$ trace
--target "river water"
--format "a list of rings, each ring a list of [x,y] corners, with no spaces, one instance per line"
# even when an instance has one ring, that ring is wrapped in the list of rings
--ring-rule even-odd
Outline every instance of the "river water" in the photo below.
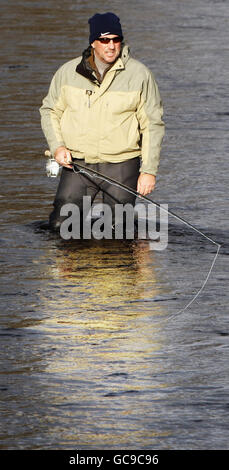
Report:
[[[189,0],[96,1],[96,11],[91,2],[42,0],[1,0],[2,15],[0,61],[1,85],[1,187],[0,192],[1,214],[1,426],[0,449],[228,449],[229,404],[228,373],[228,239],[228,123],[229,115],[228,100],[229,50],[226,38],[229,11],[228,2],[221,0]],[[168,204],[169,209],[184,218],[222,246],[206,285],[197,298],[193,300],[207,277],[218,246],[173,217],[169,216],[169,244],[163,251],[151,249],[149,243],[143,240],[128,241],[110,240],[65,241],[39,229],[40,222],[48,217],[58,181],[46,177],[43,155],[46,145],[40,126],[38,109],[54,72],[63,63],[81,53],[88,43],[87,20],[92,14],[111,10],[120,16],[125,36],[134,56],[145,63],[155,74],[164,103],[166,131],[156,189],[152,196],[157,203]]]

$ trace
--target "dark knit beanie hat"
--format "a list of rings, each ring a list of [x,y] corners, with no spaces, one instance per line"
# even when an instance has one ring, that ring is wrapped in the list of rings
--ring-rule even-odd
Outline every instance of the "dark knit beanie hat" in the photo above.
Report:
[[[114,34],[120,36],[123,40],[122,27],[121,29],[120,19],[114,14],[110,12],[102,14],[96,14],[88,20],[88,22],[90,26],[90,32],[89,41],[90,45],[92,43],[102,35],[109,34]]]

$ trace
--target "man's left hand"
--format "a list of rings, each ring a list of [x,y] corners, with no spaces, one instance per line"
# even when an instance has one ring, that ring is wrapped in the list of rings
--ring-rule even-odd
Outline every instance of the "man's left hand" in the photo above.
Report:
[[[140,175],[138,179],[137,188],[137,192],[142,195],[145,196],[150,193],[155,189],[156,180],[156,176],[149,174],[144,173],[140,173]]]

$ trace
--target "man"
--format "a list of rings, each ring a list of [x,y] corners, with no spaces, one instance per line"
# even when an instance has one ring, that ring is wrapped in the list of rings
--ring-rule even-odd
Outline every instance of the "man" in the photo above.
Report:
[[[104,203],[111,205],[113,215],[116,202],[134,204],[135,196],[103,180],[97,181],[96,185],[85,176],[72,171],[71,161],[82,163],[86,167],[96,170],[136,190],[143,195],[147,195],[154,189],[159,162],[160,150],[164,132],[164,124],[162,120],[162,106],[157,85],[151,72],[144,65],[130,57],[128,46],[124,44],[122,30],[119,18],[111,12],[103,14],[95,14],[89,21],[90,29],[89,46],[83,53],[82,57],[69,61],[60,68],[53,77],[48,94],[45,98],[40,109],[42,128],[53,156],[62,167],[60,182],[54,202],[54,207],[49,220],[51,228],[58,229],[65,217],[60,215],[61,207],[67,203],[74,203],[82,210],[83,196],[90,195],[94,199],[100,187],[104,192]]]

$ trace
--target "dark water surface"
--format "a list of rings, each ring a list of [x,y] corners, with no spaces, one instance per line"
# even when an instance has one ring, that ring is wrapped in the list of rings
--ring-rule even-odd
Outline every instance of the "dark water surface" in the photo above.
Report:
[[[92,2],[43,0],[27,1],[1,0],[2,18],[0,60],[1,88],[1,185],[0,192],[1,214],[1,421],[1,449],[228,449],[229,404],[228,369],[228,227],[228,151],[229,103],[228,98],[229,52],[227,37],[229,10],[228,2],[221,0],[157,0],[96,2],[96,11]],[[173,218],[169,218],[169,244],[165,251],[152,251],[146,241],[124,242],[118,240],[70,241],[61,240],[39,229],[39,221],[47,219],[58,181],[45,177],[43,152],[47,147],[40,128],[38,109],[54,72],[62,63],[81,53],[88,43],[87,20],[92,14],[112,10],[120,16],[125,36],[134,56],[144,62],[154,72],[160,88],[165,108],[166,133],[154,200],[163,203],[222,245],[213,270],[205,288],[189,308],[185,308],[201,287],[209,271],[216,252],[215,245]]]

